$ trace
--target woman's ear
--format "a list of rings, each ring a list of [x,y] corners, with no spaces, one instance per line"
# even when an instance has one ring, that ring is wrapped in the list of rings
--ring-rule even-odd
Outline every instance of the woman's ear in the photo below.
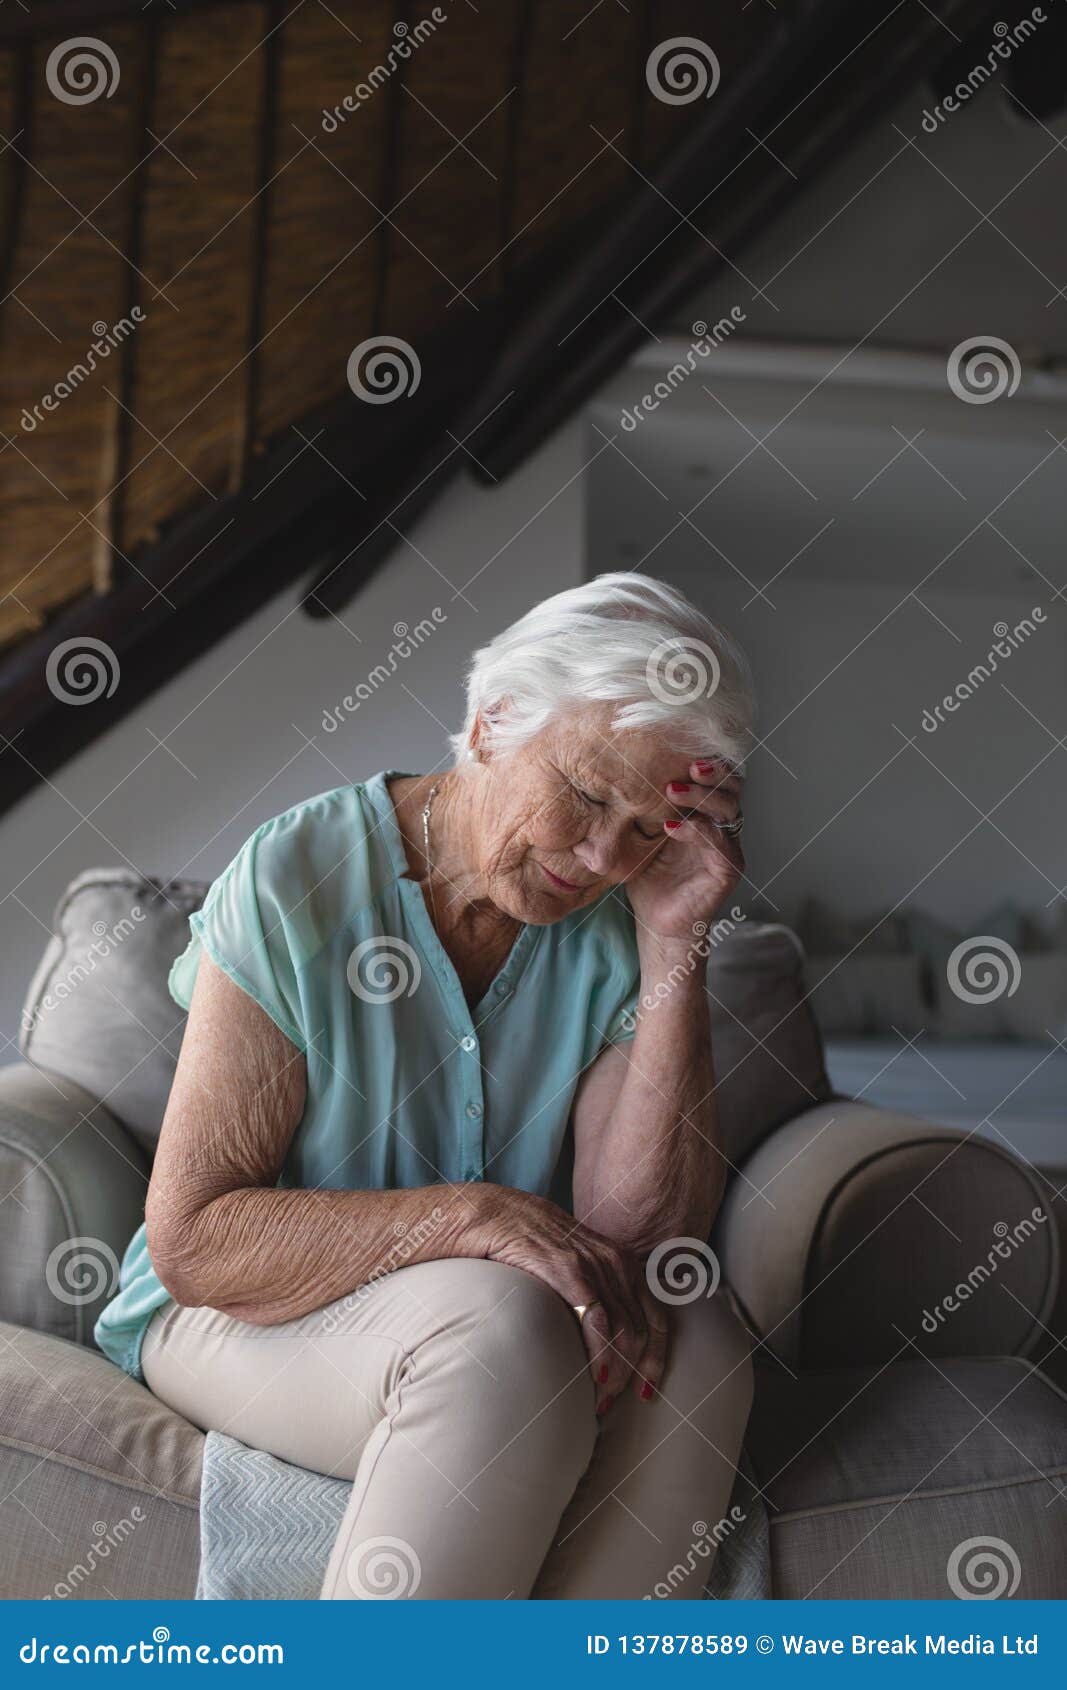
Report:
[[[472,760],[479,763],[485,761],[485,754],[482,747],[482,740],[484,732],[484,725],[480,711],[476,713],[472,727],[469,743],[469,752]]]

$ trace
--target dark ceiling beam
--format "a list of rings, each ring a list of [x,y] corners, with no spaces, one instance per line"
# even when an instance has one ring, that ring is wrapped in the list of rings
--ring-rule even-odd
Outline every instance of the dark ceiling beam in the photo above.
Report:
[[[717,246],[738,249],[839,153],[839,148],[899,86],[953,45],[953,38],[925,8],[909,8],[901,18],[893,54],[879,44],[879,85],[865,78],[837,87],[823,66],[840,64],[852,42],[872,33],[872,18],[892,19],[900,13],[888,0],[806,0],[767,37],[766,45],[696,119],[685,140],[619,202],[588,223],[584,249],[575,255],[573,234],[513,278],[495,311],[493,331],[478,349],[478,362],[489,378],[475,387],[447,425],[465,444],[466,465],[477,478],[492,482],[506,476],[602,385],[645,339],[639,323],[663,318],[723,263],[684,219],[707,199],[708,178],[723,184],[714,198]],[[424,508],[453,454],[432,440],[414,459],[405,485],[394,480],[363,510],[359,533],[335,556],[307,594],[305,607],[314,617],[339,612],[393,549],[397,528]],[[808,177],[796,183],[752,140],[751,129],[764,134],[796,108]],[[967,13],[974,23],[973,0],[942,0],[942,13]],[[752,154],[747,175],[740,166]]]
[[[506,475],[598,390],[647,338],[641,323],[660,322],[724,267],[723,251],[738,255],[784,206],[833,163],[871,120],[955,48],[946,24],[972,30],[983,21],[972,0],[941,0],[938,18],[925,8],[837,0],[833,5],[807,9],[784,34],[778,33],[745,77],[742,102],[709,114],[656,179],[661,193],[637,190],[630,207],[562,278],[544,277],[537,308],[527,314],[520,302],[514,314],[524,327],[475,403],[493,419],[470,437],[472,456],[496,480]],[[753,141],[750,130],[763,137],[793,120],[785,149],[798,167],[795,182]],[[711,193],[716,252],[692,225],[708,218],[707,182],[723,184]],[[850,43],[869,37],[867,58],[846,59]],[[982,7],[990,25],[1002,8],[1002,2]],[[874,38],[879,13],[884,25]],[[835,75],[820,67],[838,65]]]
[[[149,9],[160,21],[175,14],[165,0],[106,0],[35,0],[31,8],[9,4],[0,9],[0,43],[33,38],[61,39],[64,30],[80,27],[77,33],[98,34],[100,24],[112,19],[133,18],[143,22]],[[181,13],[219,7],[220,0],[181,0]],[[263,0],[226,0],[226,4],[261,4]]]
[[[415,507],[411,463],[424,461],[432,440],[451,474],[459,465],[445,431],[485,370],[472,351],[473,328],[460,333],[450,325],[447,337],[422,349],[423,380],[416,394],[387,406],[367,406],[350,393],[285,431],[269,452],[251,459],[248,479],[237,493],[174,523],[105,597],[86,593],[50,618],[48,624],[6,651],[0,670],[0,815],[35,784],[116,724],[150,694],[284,588],[326,561],[328,579],[343,535],[346,554],[366,536],[371,545],[358,556],[358,570],[368,573],[399,539],[388,519],[392,507],[408,522]],[[47,660],[60,644],[87,639],[102,641],[113,651],[121,679],[111,696],[74,704],[54,695],[47,683]],[[325,597],[311,608],[315,615],[331,613]],[[444,464],[433,478],[433,494],[443,485]]]

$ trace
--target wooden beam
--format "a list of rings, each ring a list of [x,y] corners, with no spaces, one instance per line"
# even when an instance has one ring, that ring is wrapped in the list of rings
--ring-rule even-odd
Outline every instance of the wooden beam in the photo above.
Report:
[[[65,31],[94,34],[109,19],[144,19],[146,12],[153,7],[156,19],[165,19],[174,14],[164,0],[106,0],[36,0],[31,9],[9,4],[0,9],[0,43],[44,37],[61,39]],[[217,9],[224,4],[260,4],[262,0],[182,0],[182,14],[193,11]]]
[[[529,302],[515,303],[514,320],[521,324],[475,404],[491,417],[471,436],[472,453],[495,480],[509,473],[604,382],[647,338],[641,324],[661,321],[723,266],[722,251],[740,252],[794,196],[840,157],[842,150],[924,70],[936,64],[954,41],[942,22],[927,9],[837,0],[804,13],[804,27],[783,25],[722,100],[720,92],[703,122],[655,174],[656,192],[636,189],[629,206],[608,221],[584,260],[554,269],[546,265],[529,285]],[[791,117],[805,174],[795,183],[752,143],[749,129],[765,134]],[[852,58],[840,84],[818,72],[819,63],[841,60],[850,40],[870,35],[874,74],[858,78]],[[724,184],[715,195],[714,249],[685,218],[707,216],[702,204],[709,180]],[[944,22],[974,21],[974,0],[940,0]],[[872,14],[881,14],[884,29],[872,34]],[[985,2],[989,22],[994,21],[999,6]]]

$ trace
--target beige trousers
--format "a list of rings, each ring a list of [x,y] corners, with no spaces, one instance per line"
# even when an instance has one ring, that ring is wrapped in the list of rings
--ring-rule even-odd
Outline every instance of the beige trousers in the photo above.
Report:
[[[204,1430],[217,1430],[291,1463],[354,1482],[320,1595],[333,1600],[399,1596],[426,1599],[700,1597],[710,1568],[714,1527],[726,1514],[752,1391],[748,1339],[722,1294],[671,1309],[672,1350],[661,1394],[645,1403],[629,1388],[600,1422],[594,1416],[594,1390],[575,1315],[544,1282],[516,1269],[480,1259],[451,1258],[400,1268],[323,1308],[280,1326],[251,1325],[210,1309],[168,1305],[154,1316],[143,1343],[143,1373],[155,1395]]]

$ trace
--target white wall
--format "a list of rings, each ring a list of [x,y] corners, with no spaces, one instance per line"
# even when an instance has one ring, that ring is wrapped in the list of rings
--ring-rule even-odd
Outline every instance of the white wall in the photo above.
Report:
[[[921,118],[934,99],[924,85],[851,145],[838,164],[796,197],[786,211],[716,281],[676,315],[674,327],[687,335],[694,317],[714,321],[736,301],[748,313],[747,334],[948,350],[967,334],[996,333],[1011,339],[1021,354],[1067,356],[1067,301],[1057,293],[1067,286],[1067,220],[1061,212],[1067,187],[1067,153],[1056,143],[1067,134],[1067,118],[1041,127],[1009,113],[994,82],[932,135],[923,131]],[[763,138],[788,167],[790,159],[773,132]]]
[[[686,369],[684,344],[665,340],[610,383],[590,412],[591,438],[603,447],[590,473],[589,550],[595,568],[639,568],[672,579],[738,636],[752,660],[759,696],[761,745],[753,756],[745,836],[751,876],[790,920],[811,894],[852,915],[866,915],[905,899],[966,926],[1009,899],[1052,920],[1059,887],[1067,881],[1062,763],[1053,741],[1067,729],[1067,604],[1055,591],[1067,578],[1060,545],[1067,526],[1067,479],[1051,437],[1067,435],[1067,383],[1024,375],[1016,398],[977,408],[948,391],[942,360],[866,352],[832,375],[836,351],[733,343],[718,348],[630,433],[618,422],[672,367]],[[997,625],[1013,629],[1038,609],[1032,632],[988,665]],[[962,700],[954,692],[983,660],[990,673]],[[985,822],[980,817],[1015,786],[1010,802]],[[948,693],[958,709],[931,713]]]
[[[0,820],[0,851],[6,895],[0,901],[0,1035],[14,1039],[25,986],[48,935],[54,905],[67,881],[85,868],[129,863],[152,876],[213,878],[258,823],[303,798],[387,767],[423,771],[446,759],[445,735],[461,723],[464,664],[472,651],[540,598],[581,580],[582,430],[577,422],[562,431],[506,484],[486,490],[463,479],[431,510],[336,621],[311,621],[296,606],[294,592],[281,595]],[[388,664],[398,622],[413,628],[436,609],[446,618],[335,732],[324,732],[321,719],[380,664]],[[16,1054],[4,1043],[0,1065]]]
[[[628,433],[620,427],[621,407],[635,404],[673,349],[651,343],[639,366],[618,376],[593,410],[601,451],[592,480],[588,547],[595,568],[638,567],[675,580],[735,631],[753,658],[769,747],[754,757],[745,837],[753,876],[790,916],[810,892],[857,916],[904,897],[966,925],[1006,898],[1067,924],[1056,890],[1067,882],[1065,764],[1053,741],[1067,732],[1067,605],[1054,592],[1066,586],[1067,460],[1053,443],[1067,434],[1063,382],[1040,373],[1067,351],[1067,221],[1061,214],[1067,183],[1063,120],[1050,133],[1007,116],[994,87],[930,136],[920,126],[930,94],[923,88],[877,125],[743,255],[675,317],[676,335],[688,346],[694,321],[714,323],[739,304],[746,322],[656,414]],[[1026,372],[1018,395],[986,407],[966,405],[913,370],[897,387],[865,386],[858,370],[873,348],[924,348],[943,373],[950,348],[981,333],[1012,343]],[[1037,603],[1048,608],[1047,627],[934,735],[921,730],[922,711],[955,686],[988,651],[995,622],[1014,623]],[[783,382],[775,403],[730,376],[731,360],[758,336],[804,348],[834,379]],[[759,587],[786,564],[766,603],[737,575],[738,566]],[[789,558],[832,517],[834,525],[794,564]],[[987,512],[1023,555],[980,524]],[[883,769],[903,745],[894,723],[917,740]],[[988,822],[979,817],[1019,783]]]

